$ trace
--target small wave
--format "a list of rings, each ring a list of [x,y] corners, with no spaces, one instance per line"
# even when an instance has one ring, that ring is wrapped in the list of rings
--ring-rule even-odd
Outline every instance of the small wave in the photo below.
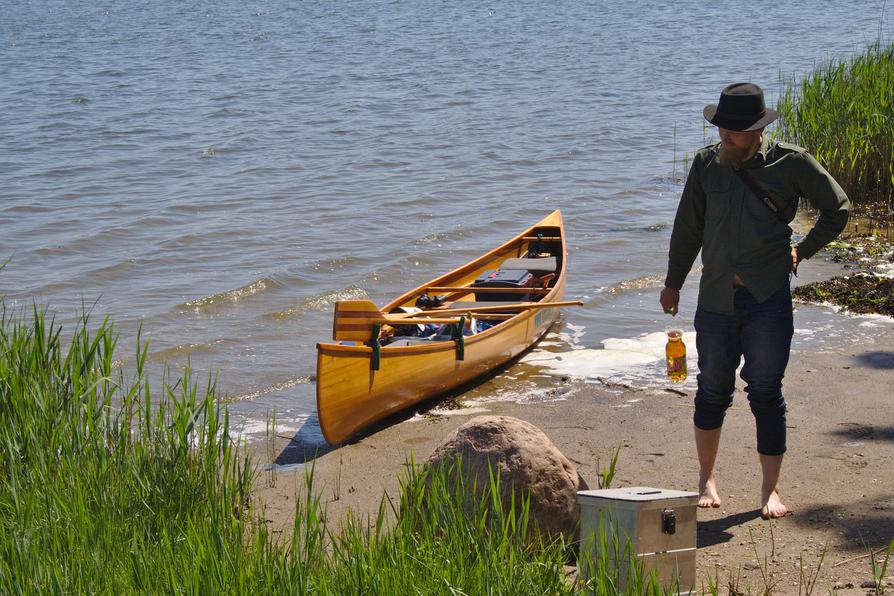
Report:
[[[360,261],[357,258],[349,256],[345,256],[323,261],[316,261],[311,264],[311,269],[314,271],[334,271],[342,269],[357,263]]]
[[[19,205],[15,205],[4,208],[0,211],[5,214],[21,214],[46,213],[54,211],[56,209],[50,206],[35,204],[21,204]]]
[[[664,281],[664,275],[647,275],[644,276],[620,282],[610,287],[607,291],[612,294],[622,293],[627,291],[644,289],[662,286]]]
[[[335,302],[343,300],[355,300],[368,298],[367,292],[361,288],[356,286],[348,286],[350,287],[329,291],[306,298],[294,307],[286,310],[266,314],[263,318],[270,318],[276,320],[285,320],[295,318],[300,316],[304,313],[310,311],[324,311],[329,309]]]
[[[644,226],[621,226],[610,228],[610,232],[628,232],[647,231],[651,232],[664,230],[668,228],[671,222],[661,222]]]
[[[241,394],[228,397],[226,402],[239,402],[252,400],[264,396],[276,393],[299,385],[311,383],[316,381],[315,375],[305,375],[273,384],[267,387]]]
[[[232,303],[261,293],[270,288],[279,287],[278,283],[269,278],[263,278],[252,283],[242,287],[194,300],[189,301],[177,306],[180,308],[201,309],[226,303]]]
[[[106,280],[116,279],[131,269],[137,262],[134,258],[129,258],[107,266],[101,267],[94,270],[87,275],[91,278],[105,281]]]
[[[458,237],[456,231],[446,231],[444,232],[437,232],[424,236],[413,241],[413,245],[428,245],[433,244],[440,245],[440,242],[445,239]]]
[[[669,173],[651,178],[649,181],[654,184],[677,187],[684,185],[686,173],[685,170],[680,173],[676,172]]]
[[[218,353],[218,346],[229,341],[224,339],[219,339],[209,344],[203,343],[183,344],[168,348],[155,352],[149,353],[149,359],[156,362],[160,361],[163,362],[183,356],[189,356],[201,354],[214,354]]]

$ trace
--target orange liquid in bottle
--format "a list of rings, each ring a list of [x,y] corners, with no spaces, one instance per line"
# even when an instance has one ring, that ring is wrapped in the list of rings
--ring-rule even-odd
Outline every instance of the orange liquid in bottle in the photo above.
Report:
[[[686,349],[682,338],[683,332],[680,330],[670,330],[667,332],[668,340],[666,347],[667,375],[672,382],[677,383],[687,379]]]

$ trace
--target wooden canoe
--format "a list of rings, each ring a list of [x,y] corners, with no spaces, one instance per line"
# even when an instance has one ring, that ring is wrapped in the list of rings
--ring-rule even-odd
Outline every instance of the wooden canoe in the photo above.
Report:
[[[393,318],[404,316],[456,317],[471,312],[494,326],[459,340],[403,342],[389,345],[386,338],[376,347],[374,337],[356,326],[346,325],[346,316],[362,317],[363,313],[350,313],[336,305],[334,338],[343,339],[355,333],[366,341],[336,341],[317,344],[317,405],[319,422],[328,443],[338,444],[385,417],[468,382],[511,360],[534,345],[559,317],[559,306],[544,306],[562,300],[566,284],[567,249],[561,213],[557,210],[510,240],[458,269],[436,278],[404,294],[374,314],[386,333],[400,333],[401,327],[393,327]],[[476,295],[472,283],[486,272],[497,269],[506,262],[511,266],[530,265],[530,260],[507,262],[532,256],[543,257],[537,263],[548,263],[552,257],[554,271],[533,271],[536,290],[526,295],[518,288],[498,297],[502,302],[483,302],[495,299],[486,290]],[[447,299],[442,306],[425,309],[423,314],[397,315],[403,307],[416,307],[417,298],[427,294]],[[516,295],[515,306],[508,306],[500,312],[506,298]]]

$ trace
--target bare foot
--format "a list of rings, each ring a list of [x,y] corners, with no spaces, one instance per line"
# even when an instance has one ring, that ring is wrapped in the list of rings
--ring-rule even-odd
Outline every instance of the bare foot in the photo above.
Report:
[[[763,499],[763,505],[761,509],[761,517],[766,520],[773,519],[777,519],[785,516],[791,513],[785,505],[781,501],[778,491],[774,489],[769,495],[769,496]]]
[[[716,481],[714,475],[712,474],[706,478],[700,478],[699,485],[699,495],[698,508],[719,508],[721,505],[721,500],[716,489]]]

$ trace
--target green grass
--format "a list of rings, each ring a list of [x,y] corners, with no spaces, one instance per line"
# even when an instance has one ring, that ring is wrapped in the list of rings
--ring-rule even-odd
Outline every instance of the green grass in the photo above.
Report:
[[[886,47],[877,42],[860,55],[846,61],[834,61],[817,69],[799,84],[794,79],[783,82],[783,91],[777,106],[780,115],[777,133],[779,137],[805,147],[822,163],[842,186],[856,206],[877,212],[873,207],[894,208],[894,44]]]
[[[91,334],[88,317],[82,318],[64,349],[61,329],[35,309],[28,323],[15,319],[3,308],[0,323],[0,592],[63,592],[167,591],[172,586],[201,586],[220,581],[241,556],[251,476],[248,459],[240,458],[228,434],[228,416],[215,405],[213,384],[200,391],[187,376],[165,390],[165,398],[153,409],[142,373],[147,349],[137,349],[137,378],[128,383],[112,363],[117,340],[108,322],[102,322]]]
[[[618,591],[618,571],[599,558],[582,562],[599,571],[585,584],[567,580],[569,545],[560,540],[544,540],[529,519],[527,501],[503,500],[496,477],[486,487],[475,487],[451,470],[409,467],[396,498],[383,497],[374,520],[350,516],[336,531],[331,528],[308,470],[304,497],[296,504],[294,524],[288,538],[275,540],[251,500],[254,464],[231,438],[228,411],[220,406],[215,383],[196,384],[188,373],[163,385],[159,396],[151,391],[143,371],[148,346],[137,341],[133,370],[126,374],[114,363],[118,340],[109,322],[94,323],[86,316],[65,332],[37,308],[14,317],[0,302],[0,593],[120,593],[503,594],[662,593],[656,583],[629,564],[625,570],[628,589]]]

